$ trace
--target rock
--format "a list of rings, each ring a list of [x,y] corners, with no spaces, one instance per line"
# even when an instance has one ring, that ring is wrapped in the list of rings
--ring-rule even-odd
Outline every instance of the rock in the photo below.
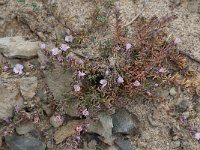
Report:
[[[169,93],[171,96],[175,96],[177,93],[175,87],[172,87],[169,92]]]
[[[0,38],[0,53],[3,53],[3,55],[9,58],[20,58],[29,59],[37,56],[37,52],[39,48],[39,46],[38,42],[35,42],[27,41],[23,38],[19,36],[15,36],[17,37],[10,37]]]
[[[73,73],[68,70],[57,64],[54,65],[56,66],[50,66],[51,68],[44,70],[43,71],[47,85],[52,93],[55,99],[57,100],[61,100],[65,99],[65,98],[64,94],[72,92],[71,91],[71,83],[73,80]],[[41,65],[46,65],[50,63],[47,57],[39,50],[38,53],[39,59],[39,63],[40,61]]]
[[[127,109],[123,108],[119,108],[121,109],[116,110],[115,114],[112,115],[113,123],[113,133],[129,134],[134,135],[138,133],[139,125],[139,121],[136,115],[130,113]]]
[[[18,108],[21,108],[23,104],[23,100],[20,94],[17,84],[17,80],[11,79],[13,80],[9,80],[5,79],[4,81],[0,82],[0,114],[0,119],[5,119],[13,116],[14,109],[17,105]]]
[[[88,133],[95,133],[99,135],[103,138],[103,142],[108,143],[106,144],[112,145],[113,143],[112,131],[113,125],[112,118],[109,114],[105,113],[99,113],[98,116],[98,121],[94,122],[94,121],[89,122],[90,125],[89,126],[87,130]]]
[[[16,127],[16,132],[20,135],[26,134],[27,133],[33,130],[34,130],[34,124],[31,122],[25,122],[27,123],[23,123]]]
[[[188,107],[188,102],[186,100],[182,100],[176,107],[176,110],[180,113],[182,113],[186,111]]]
[[[30,99],[34,97],[36,93],[37,85],[37,77],[24,77],[26,78],[22,78],[20,81],[20,89],[21,93],[25,100],[26,99]]]
[[[12,149],[10,150],[45,150],[46,146],[44,143],[34,138],[27,137],[21,136],[6,136],[5,139],[6,144]]]
[[[179,140],[177,141],[172,141],[170,144],[171,149],[175,149],[181,146],[181,142]]]
[[[46,104],[42,104],[42,107],[47,116],[51,116],[53,113],[50,107],[49,108]]]
[[[147,116],[149,124],[154,127],[157,127],[162,125],[160,122],[153,118],[153,115],[151,113],[147,114],[149,116]]]
[[[61,119],[56,118],[56,116],[52,116],[50,119],[50,124],[54,127],[56,128],[62,125],[63,124],[64,118],[62,117],[59,118]]]
[[[68,122],[65,126],[60,127],[56,132],[55,130],[54,137],[55,143],[58,144],[65,140],[66,138],[71,136],[76,133],[76,127],[82,125],[82,122],[77,120],[72,121]]]
[[[120,150],[133,150],[133,148],[129,140],[118,139],[114,141],[117,146],[119,149]]]
[[[46,71],[45,69],[44,74],[46,78],[46,82],[50,90],[53,94],[54,98],[57,100],[63,100],[65,98],[64,95],[66,93],[70,93],[71,91],[72,74],[72,73],[68,71],[62,67],[58,65],[56,65],[54,69]]]
[[[79,101],[81,100],[75,99],[71,99],[71,100],[67,102],[66,111],[65,109],[66,114],[72,117],[79,117],[80,116],[79,109],[78,108],[81,102]]]

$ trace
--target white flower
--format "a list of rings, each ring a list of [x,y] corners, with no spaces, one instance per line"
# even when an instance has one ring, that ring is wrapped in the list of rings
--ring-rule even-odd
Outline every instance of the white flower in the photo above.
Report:
[[[100,81],[101,86],[102,84],[102,88],[106,86],[107,84],[107,80],[103,79],[101,80]]]
[[[133,46],[129,43],[127,43],[126,46],[126,50],[128,50]]]
[[[73,40],[73,36],[71,35],[67,36],[69,35],[65,36],[65,41],[68,42],[72,42]]]
[[[80,86],[78,85],[74,85],[74,88],[75,92],[79,92],[80,90]]]
[[[158,72],[161,73],[165,73],[166,71],[166,69],[162,67],[161,67]]]
[[[52,51],[52,55],[58,55],[60,51],[58,48],[54,48],[50,51]]]
[[[84,77],[86,74],[83,72],[78,71],[78,75],[79,79],[80,77]]]
[[[61,45],[60,49],[64,51],[68,50],[68,49],[71,47],[66,44],[61,44]]]
[[[16,64],[13,69],[13,72],[16,74],[22,74],[23,72],[23,67],[24,69],[23,65],[19,64]]]
[[[195,133],[194,137],[196,138],[194,139],[200,140],[200,133],[198,132],[196,133]]]
[[[139,81],[137,79],[133,84],[134,86],[139,87],[141,85]]]
[[[124,79],[120,76],[118,76],[117,83],[121,84],[122,83],[124,82]]]
[[[179,38],[175,38],[174,43],[176,45],[182,43],[182,40]]]

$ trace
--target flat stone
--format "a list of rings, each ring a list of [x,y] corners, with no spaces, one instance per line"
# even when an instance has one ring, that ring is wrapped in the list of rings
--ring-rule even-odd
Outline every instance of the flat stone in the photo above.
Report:
[[[96,117],[98,117],[98,121],[95,122],[91,120],[92,121],[88,123],[90,124],[87,130],[88,133],[95,133],[101,136],[104,139],[100,139],[104,142],[110,145],[112,145],[114,140],[112,136],[112,131],[113,125],[112,118],[109,114],[105,113],[101,113]]]
[[[133,150],[133,148],[129,140],[118,139],[114,141],[117,146],[119,149],[120,150]]]
[[[39,48],[39,46],[38,42],[36,42],[26,41],[23,37],[17,36],[15,37],[8,37],[0,38],[0,53],[3,53],[4,56],[8,58],[22,58],[29,59],[37,56],[37,52]]]
[[[76,120],[68,122],[65,126],[60,127],[56,132],[55,130],[54,137],[55,143],[58,144],[65,140],[66,138],[71,136],[75,134],[76,132],[76,127],[81,125],[82,123],[81,121]]]
[[[171,149],[175,149],[181,146],[181,142],[179,140],[177,141],[172,141],[170,144]]]
[[[26,99],[30,99],[34,97],[36,93],[37,85],[37,77],[24,77],[26,78],[21,78],[20,83],[20,89],[21,93],[25,100]]]
[[[20,136],[6,136],[5,139],[6,144],[10,147],[11,150],[45,150],[46,146],[45,144],[37,139],[28,137]]]
[[[73,73],[68,70],[57,64],[50,66],[47,65],[50,64],[50,60],[40,51],[42,50],[38,50],[38,60],[42,66],[43,65],[50,67],[49,68],[44,70],[43,71],[45,77],[45,81],[46,83],[53,95],[56,100],[61,100],[65,99],[65,97],[64,95],[71,92],[71,83],[73,80]]]
[[[27,133],[33,130],[34,130],[34,124],[31,122],[27,122],[25,123],[19,124],[16,128],[16,132],[20,135],[26,134]]]
[[[131,113],[126,109],[125,108],[121,108],[117,110],[116,111],[112,116],[113,122],[113,127],[112,132],[114,133],[129,134],[134,135],[138,133],[139,124],[139,120],[137,116]]]
[[[22,107],[23,103],[23,99],[20,95],[20,93],[17,84],[18,83],[17,80],[14,79],[10,80],[5,79],[3,83],[3,80],[2,82],[0,81],[0,113],[0,119],[5,119],[13,116],[14,112],[14,107],[17,106],[20,108]]]

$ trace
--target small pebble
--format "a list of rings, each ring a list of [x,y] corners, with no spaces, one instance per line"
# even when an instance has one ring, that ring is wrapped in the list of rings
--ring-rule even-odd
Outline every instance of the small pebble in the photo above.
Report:
[[[175,87],[172,87],[169,92],[171,96],[175,96],[177,93]]]

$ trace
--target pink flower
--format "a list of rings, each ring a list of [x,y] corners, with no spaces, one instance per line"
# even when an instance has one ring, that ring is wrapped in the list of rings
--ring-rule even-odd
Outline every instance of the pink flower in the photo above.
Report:
[[[46,48],[46,44],[44,43],[40,43],[40,47],[41,49],[45,49]]]
[[[126,46],[126,50],[128,50],[133,46],[129,43],[127,43]]]
[[[57,59],[59,62],[63,62],[64,60],[65,59],[61,56],[57,57]]]
[[[83,72],[78,71],[78,77],[80,78],[85,76],[86,74]]]
[[[61,45],[60,49],[64,51],[68,50],[68,49],[71,47],[66,44],[61,44]]]
[[[58,48],[54,48],[50,51],[52,51],[52,55],[58,55],[60,51]]]
[[[69,36],[71,32],[70,29],[66,29],[66,32]]]
[[[109,74],[109,70],[107,69],[105,73],[105,76],[108,76]]]
[[[9,67],[6,65],[3,66],[3,70],[4,72],[8,71]]]
[[[158,72],[161,73],[165,73],[166,71],[166,69],[162,67],[161,67]]]
[[[86,109],[85,108],[82,112],[82,113],[84,116],[88,116],[89,114],[88,110]]]
[[[107,84],[107,80],[103,79],[101,80],[100,81],[101,86],[102,84],[102,88],[106,86]]]
[[[137,79],[133,84],[135,87],[139,87],[141,85],[139,81]]]
[[[58,116],[54,116],[54,122],[61,122],[62,120],[60,115],[56,115]]]
[[[200,140],[200,132],[196,132],[198,133],[195,133],[194,138],[198,140]]]
[[[84,63],[85,62],[81,59],[80,58],[78,62],[80,65]]]
[[[80,86],[78,85],[74,85],[74,88],[75,92],[79,92],[80,90]]]
[[[77,126],[76,129],[76,130],[79,134],[83,129],[82,126]]]
[[[182,40],[179,38],[175,38],[174,43],[176,45],[182,43]]]
[[[29,62],[28,67],[31,69],[35,68],[34,67],[34,65],[30,63]]]
[[[124,79],[120,76],[118,76],[117,83],[120,84],[124,82]]]
[[[20,64],[16,64],[13,69],[13,72],[16,74],[22,74],[24,72],[22,71],[24,67],[22,67],[24,66]]]
[[[65,41],[68,42],[72,42],[73,40],[73,36],[71,35],[67,36],[69,35],[65,36]]]

